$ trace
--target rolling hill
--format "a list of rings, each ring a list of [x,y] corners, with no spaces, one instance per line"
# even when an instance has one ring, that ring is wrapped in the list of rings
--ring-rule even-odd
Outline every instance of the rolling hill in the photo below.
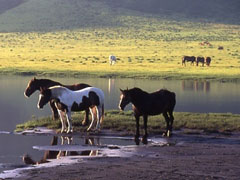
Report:
[[[174,21],[180,21],[207,22],[231,24],[240,24],[240,0],[206,0],[202,1],[198,0],[150,0],[146,1],[138,0],[87,0],[11,0],[0,0],[0,32],[17,32],[40,31],[49,31],[84,28],[109,27],[114,27],[132,25],[134,26],[131,17],[148,17],[151,19],[159,21],[163,20]]]

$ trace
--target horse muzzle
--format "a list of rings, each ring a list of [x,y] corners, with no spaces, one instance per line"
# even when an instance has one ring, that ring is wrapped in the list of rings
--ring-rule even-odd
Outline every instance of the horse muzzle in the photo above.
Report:
[[[27,98],[31,97],[30,96],[30,94],[26,92],[24,92],[24,96]]]
[[[122,111],[124,111],[124,107],[120,106],[119,105],[119,109]]]

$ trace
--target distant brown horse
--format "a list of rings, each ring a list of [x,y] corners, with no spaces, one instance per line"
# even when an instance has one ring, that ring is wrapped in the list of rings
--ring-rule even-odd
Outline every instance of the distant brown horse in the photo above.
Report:
[[[210,67],[211,59],[210,57],[206,57],[206,64],[208,67],[209,65]]]
[[[90,85],[82,83],[78,84],[70,85],[62,85],[61,83],[54,81],[53,81],[49,79],[38,79],[34,77],[34,78],[30,80],[24,93],[24,94],[26,97],[30,97],[36,90],[40,91],[41,87],[42,89],[46,89],[53,86],[59,85],[67,88],[74,91],[83,89],[87,87],[90,87]],[[54,119],[58,119],[59,117],[59,116],[58,112],[53,101],[50,101],[49,104],[51,108],[52,112],[52,118]],[[89,122],[89,110],[87,107],[85,110],[86,113],[83,121],[82,122],[83,125],[87,125]]]
[[[144,91],[139,88],[132,88],[134,89],[121,90],[120,88],[121,93],[119,105],[120,110],[124,110],[125,106],[131,102],[133,104],[133,108],[134,114],[136,121],[136,131],[135,140],[136,144],[139,144],[139,120],[140,116],[143,116],[145,133],[143,137],[142,142],[146,144],[147,142],[147,135],[148,137],[147,129],[147,125],[148,115],[157,115],[162,113],[164,117],[167,124],[166,128],[166,132],[163,134],[166,136],[171,136],[173,122],[174,118],[173,116],[173,112],[176,102],[176,98],[175,93],[162,89],[156,92],[152,93],[148,93]]]
[[[184,56],[182,59],[182,65],[185,65],[186,67],[186,62],[191,62],[191,65],[194,65],[194,62],[196,62],[196,57],[194,56]]]
[[[203,64],[201,65],[204,66],[205,61],[204,57],[197,57],[197,61],[196,64],[198,67],[199,62]]]

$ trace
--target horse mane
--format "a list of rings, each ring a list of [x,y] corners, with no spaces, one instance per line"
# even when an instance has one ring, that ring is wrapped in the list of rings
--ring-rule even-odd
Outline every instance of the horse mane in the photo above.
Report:
[[[61,83],[48,79],[36,79],[34,80],[38,81],[39,84],[46,84],[46,86],[51,87],[51,86],[62,85]]]
[[[146,95],[150,94],[147,92],[142,90],[142,89],[135,87],[133,88],[128,90],[128,92],[132,95],[137,94]]]

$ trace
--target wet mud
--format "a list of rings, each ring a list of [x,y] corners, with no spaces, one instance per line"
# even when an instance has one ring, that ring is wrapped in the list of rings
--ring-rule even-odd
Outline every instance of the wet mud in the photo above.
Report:
[[[128,137],[112,136],[112,134],[96,135],[92,136],[92,142],[84,145],[80,144],[75,141],[77,135],[74,135],[72,140],[67,136],[62,139],[63,142],[57,145],[41,146],[36,146],[32,148],[45,152],[53,151],[58,153],[55,159],[49,159],[45,165],[41,164],[31,164],[29,169],[19,171],[17,176],[11,178],[16,179],[52,179],[50,180],[61,179],[71,180],[80,179],[239,179],[240,169],[240,133],[233,133],[228,135],[216,133],[188,132],[179,131],[174,133],[171,138],[163,138],[159,135],[150,137],[147,145],[142,144],[138,145],[134,145],[134,141],[132,137]],[[105,143],[107,139],[111,139],[110,143]],[[115,143],[118,139],[121,143]],[[121,144],[124,140],[127,144]],[[81,154],[85,151],[85,155]]]

